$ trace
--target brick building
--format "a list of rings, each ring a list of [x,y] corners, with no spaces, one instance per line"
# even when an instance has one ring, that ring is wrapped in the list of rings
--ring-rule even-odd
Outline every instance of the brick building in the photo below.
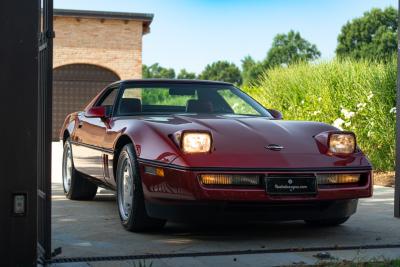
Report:
[[[54,27],[56,35],[54,42],[54,73],[53,96],[53,139],[57,139],[60,128],[66,115],[74,111],[79,110],[107,84],[116,80],[132,78],[141,78],[142,64],[142,36],[150,32],[150,25],[153,18],[153,14],[108,12],[72,10],[54,10]]]

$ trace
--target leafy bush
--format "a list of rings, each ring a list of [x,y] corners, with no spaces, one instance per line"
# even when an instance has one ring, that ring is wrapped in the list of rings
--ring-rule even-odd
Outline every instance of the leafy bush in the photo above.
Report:
[[[348,59],[314,64],[300,63],[285,68],[279,67],[269,70],[263,75],[258,86],[244,89],[266,107],[272,108],[282,111],[286,120],[307,120],[324,122],[346,130],[354,131],[357,136],[359,145],[369,157],[376,170],[393,170],[395,162],[395,116],[397,64],[396,56],[386,63],[366,61],[356,61]]]
[[[141,91],[141,99],[143,104],[146,105],[163,105],[182,106],[186,106],[187,101],[190,99],[195,99],[198,97],[194,96],[186,96],[170,95],[169,90],[169,88],[154,88],[150,89],[146,89]]]

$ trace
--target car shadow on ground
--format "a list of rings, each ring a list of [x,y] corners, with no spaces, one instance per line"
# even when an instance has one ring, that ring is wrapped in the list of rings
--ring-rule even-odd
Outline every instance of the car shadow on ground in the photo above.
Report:
[[[62,257],[67,257],[117,255],[137,255],[157,253],[185,253],[219,251],[239,251],[263,249],[278,249],[332,247],[395,244],[399,243],[400,237],[400,224],[392,215],[393,207],[392,189],[383,188],[375,191],[375,198],[360,201],[359,210],[350,220],[341,226],[324,228],[320,227],[310,227],[301,221],[279,222],[238,222],[233,220],[216,223],[187,224],[170,222],[161,230],[139,233],[126,232],[121,226],[114,193],[100,188],[94,201],[72,201],[65,199],[61,184],[53,184],[53,213],[52,217],[53,235],[53,247],[63,247]]]

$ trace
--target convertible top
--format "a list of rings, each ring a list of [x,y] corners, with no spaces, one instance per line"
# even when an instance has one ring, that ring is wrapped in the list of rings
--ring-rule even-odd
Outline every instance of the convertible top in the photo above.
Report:
[[[200,80],[182,79],[129,79],[127,80],[121,80],[113,83],[113,84],[128,83],[149,84],[200,84],[219,85],[234,85],[231,83],[219,81]]]

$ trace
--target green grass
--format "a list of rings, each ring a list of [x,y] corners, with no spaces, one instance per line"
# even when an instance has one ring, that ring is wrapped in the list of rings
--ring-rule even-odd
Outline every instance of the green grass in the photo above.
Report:
[[[335,124],[345,130],[355,131],[359,145],[371,160],[376,170],[386,171],[394,169],[395,159],[395,114],[393,110],[396,100],[397,59],[394,57],[386,63],[364,61],[336,60],[314,64],[301,63],[287,67],[279,67],[268,71],[260,81],[258,86],[244,88],[247,92],[265,106],[282,111],[285,119],[319,121],[331,124]]]
[[[315,266],[322,267],[400,267],[400,259],[396,259],[398,260],[385,260],[381,261],[359,262],[346,261],[334,263],[322,263]]]

